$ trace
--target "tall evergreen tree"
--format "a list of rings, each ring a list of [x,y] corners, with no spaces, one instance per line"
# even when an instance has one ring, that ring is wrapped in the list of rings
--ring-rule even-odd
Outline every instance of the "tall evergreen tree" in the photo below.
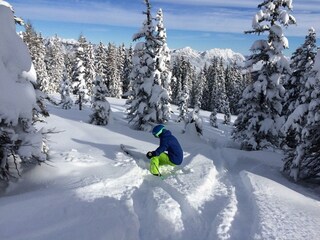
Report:
[[[211,111],[214,109],[218,110],[216,105],[218,100],[217,101],[218,83],[217,71],[218,65],[218,58],[214,56],[211,63],[206,72],[206,83],[204,88],[203,95],[206,96],[203,100],[202,103],[202,107],[204,110]]]
[[[302,116],[298,119],[293,119],[293,117],[296,117],[295,111],[299,105],[304,104],[305,100],[305,85],[308,77],[314,64],[314,61],[317,49],[316,42],[316,34],[313,28],[309,30],[309,34],[306,36],[305,41],[302,46],[297,49],[292,55],[290,65],[292,70],[292,74],[287,77],[284,84],[286,91],[284,101],[284,105],[283,114],[287,119],[287,120],[282,130],[285,136],[284,143],[287,147],[289,147],[288,151],[292,151],[296,147],[298,142],[300,141],[302,128],[305,121],[301,119],[304,117]]]
[[[212,107],[213,109],[217,109],[217,111],[221,113],[225,113],[229,114],[230,113],[229,102],[229,98],[228,100],[225,84],[225,72],[222,59],[220,58],[216,69],[216,73],[215,77],[216,77],[214,88],[212,94],[213,95],[212,100]]]
[[[86,72],[85,71],[84,60],[85,56],[83,47],[80,44],[77,49],[76,54],[76,58],[74,63],[72,83],[73,93],[74,94],[78,96],[78,98],[75,103],[80,105],[79,106],[79,110],[83,110],[82,109],[83,104],[89,101],[88,90],[86,81],[85,76]]]
[[[158,111],[162,113],[162,117],[163,121],[168,121],[170,118],[171,107],[170,104],[170,98],[172,94],[171,87],[171,80],[172,76],[171,65],[171,59],[170,50],[167,45],[167,38],[166,29],[164,26],[163,12],[160,8],[157,13],[156,18],[157,23],[155,31],[156,31],[156,38],[159,45],[158,50],[156,62],[156,71],[158,78],[159,84],[166,90],[166,94],[162,95],[160,99],[158,107],[159,109]]]
[[[50,81],[49,86],[49,93],[54,93],[58,92],[61,80],[62,80],[65,66],[64,63],[64,57],[62,49],[62,45],[57,36],[53,37],[55,38],[49,40],[47,47],[46,60],[46,65],[49,81]]]
[[[81,38],[80,36],[80,47],[81,45],[83,49],[84,59],[83,57],[84,74],[84,78],[88,92],[89,95],[92,96],[93,90],[93,83],[96,77],[95,66],[95,58],[93,45],[89,42],[82,36]]]
[[[209,73],[207,73],[211,70],[210,66],[209,69],[205,63],[205,65],[202,71],[204,75],[203,82],[203,88],[201,102],[201,108],[208,111],[210,110],[211,101],[212,87],[211,83],[213,82],[209,81],[212,79],[209,77]]]
[[[117,47],[113,44],[109,43],[108,45],[107,52],[107,79],[107,87],[109,91],[111,97],[120,98],[122,97],[122,85],[120,72],[119,63],[119,53]]]
[[[121,44],[118,48],[118,62],[117,66],[119,74],[119,82],[120,80],[119,88],[120,88],[118,92],[118,98],[122,98],[124,93],[123,91],[124,87],[123,88],[124,82],[124,77],[128,77],[125,74],[126,67],[125,66],[127,56],[127,52],[125,47],[124,44]]]
[[[241,73],[240,69],[234,62],[227,67],[226,72],[226,78],[225,82],[226,88],[226,95],[228,96],[230,107],[230,112],[235,115],[238,115],[238,104],[242,96],[243,91],[246,86],[246,83],[244,83],[245,79],[244,80],[245,76]]]
[[[101,81],[107,86],[108,81],[107,72],[108,67],[107,56],[107,50],[105,46],[102,42],[100,42],[96,50],[95,57],[95,65],[96,75],[100,77]]]
[[[32,60],[37,76],[37,81],[40,90],[46,93],[50,92],[49,91],[50,84],[46,67],[45,59],[46,53],[46,49],[43,38],[42,38],[41,34],[36,33],[36,32],[30,22],[25,25],[25,32],[23,32],[22,37],[23,35],[23,40],[26,44],[28,47]]]
[[[161,46],[156,34],[151,13],[151,7],[149,1],[145,0],[147,10],[143,13],[146,15],[146,19],[140,32],[139,32],[133,36],[133,40],[136,41],[141,39],[145,40],[136,44],[133,57],[133,69],[131,73],[131,79],[133,79],[131,97],[127,102],[129,106],[128,109],[128,114],[129,122],[133,128],[143,130],[150,130],[154,123],[162,123],[166,121],[164,112],[157,106],[162,104],[163,99],[168,99],[168,93],[166,89],[164,89],[159,80],[160,78],[159,71],[157,68],[157,64],[161,58],[159,54],[159,50]]]
[[[248,33],[259,33],[268,32],[268,40],[257,40],[250,49],[254,53],[247,59],[246,64],[248,68],[261,61],[262,65],[261,69],[257,72],[257,77],[256,81],[245,89],[242,100],[240,102],[241,106],[239,115],[235,123],[235,130],[232,137],[237,141],[241,142],[243,148],[250,150],[256,150],[271,147],[279,147],[279,135],[280,129],[283,123],[283,118],[281,118],[282,106],[282,99],[284,92],[284,87],[280,84],[283,72],[290,72],[289,63],[283,54],[283,50],[288,47],[288,40],[283,34],[282,26],[287,26],[295,23],[294,17],[288,13],[292,10],[292,1],[286,0],[266,0],[257,7],[261,10],[255,16],[252,24],[253,30],[245,32]]]
[[[175,80],[172,84],[173,95],[173,103],[177,104],[181,103],[181,96],[187,94],[189,95],[183,98],[188,99],[187,103],[186,101],[187,108],[189,105],[189,97],[190,91],[192,87],[193,78],[195,77],[194,69],[193,69],[191,64],[187,59],[182,56],[176,60],[172,71]]]
[[[123,89],[122,91],[124,95],[122,96],[127,97],[128,97],[129,92],[131,91],[130,86],[130,74],[132,71],[133,65],[132,63],[133,49],[131,45],[130,47],[126,53],[125,58],[123,71],[122,80],[122,85]]]
[[[287,124],[293,128],[296,131],[298,136],[295,140],[297,144],[296,148],[287,150],[285,155],[283,171],[296,180],[305,179],[313,177],[320,173],[320,156],[319,152],[320,146],[320,134],[319,134],[320,118],[320,50],[318,50],[313,68],[305,84],[304,91],[300,92],[299,99],[302,101],[291,114],[288,119]],[[292,124],[288,123],[292,122]]]

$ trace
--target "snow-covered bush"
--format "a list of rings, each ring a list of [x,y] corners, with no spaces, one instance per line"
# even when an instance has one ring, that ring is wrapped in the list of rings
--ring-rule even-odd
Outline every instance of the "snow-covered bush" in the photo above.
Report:
[[[13,167],[19,171],[20,164],[33,162],[40,163],[46,160],[47,156],[47,147],[41,130],[37,130],[34,124],[38,119],[38,114],[44,113],[37,101],[39,94],[35,91],[36,81],[36,73],[33,66],[29,51],[21,38],[17,35],[12,7],[6,1],[0,1],[0,20],[1,24],[0,33],[0,125],[0,179],[5,180],[9,180],[10,176],[14,176]]]
[[[71,109],[72,105],[73,105],[73,101],[70,96],[71,86],[70,87],[70,82],[67,76],[67,75],[66,71],[63,76],[63,78],[60,84],[60,90],[61,100],[61,104],[63,109]]]
[[[186,132],[189,127],[190,129],[190,126],[194,126],[194,128],[199,136],[203,134],[203,122],[201,117],[200,116],[200,108],[197,106],[196,105],[192,112],[188,114],[188,118],[185,121],[185,127],[184,132]]]
[[[110,115],[111,110],[110,105],[106,98],[108,91],[108,90],[103,81],[101,77],[97,76],[94,84],[93,91],[94,97],[93,95],[92,102],[92,107],[93,113],[90,117],[90,123],[97,125],[107,125],[109,121]]]

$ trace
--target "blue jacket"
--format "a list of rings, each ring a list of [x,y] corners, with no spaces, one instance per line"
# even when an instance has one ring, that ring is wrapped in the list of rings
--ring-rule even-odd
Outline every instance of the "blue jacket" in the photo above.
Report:
[[[183,157],[183,151],[177,139],[172,135],[170,131],[165,129],[163,131],[159,137],[160,137],[160,145],[154,152],[155,155],[158,156],[162,153],[166,151],[167,151],[169,158],[171,162],[177,165],[179,165],[182,163]]]

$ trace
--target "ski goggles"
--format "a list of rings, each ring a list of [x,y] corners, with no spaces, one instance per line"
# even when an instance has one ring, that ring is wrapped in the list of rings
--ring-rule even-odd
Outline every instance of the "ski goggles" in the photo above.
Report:
[[[158,132],[154,132],[153,134],[155,137],[159,137],[159,136],[163,131],[164,128],[161,128]]]

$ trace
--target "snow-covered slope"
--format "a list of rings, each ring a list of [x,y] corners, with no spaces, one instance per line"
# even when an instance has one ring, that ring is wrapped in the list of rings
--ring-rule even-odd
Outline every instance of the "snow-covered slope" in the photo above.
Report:
[[[236,64],[242,65],[245,59],[243,55],[235,52],[230,49],[221,49],[215,48],[210,50],[204,51],[203,52],[197,51],[189,47],[185,47],[185,48],[174,50],[171,51],[171,55],[174,60],[176,57],[180,57],[182,56],[190,61],[190,63],[198,69],[198,70],[202,68],[205,64],[210,65],[214,57],[222,58],[224,60],[225,64],[238,63]]]
[[[0,239],[13,240],[45,240],[134,239],[144,240],[155,239],[193,240],[198,239],[237,239],[282,239],[293,240],[318,239],[319,234],[320,210],[319,187],[302,187],[285,179],[279,171],[281,164],[281,154],[269,152],[241,152],[230,139],[231,127],[222,124],[223,116],[219,115],[219,130],[209,126],[209,112],[201,112],[204,122],[204,136],[201,138],[191,132],[182,134],[183,124],[170,121],[166,126],[179,139],[184,150],[184,163],[164,180],[151,175],[148,171],[148,162],[144,157],[146,152],[157,148],[158,140],[148,132],[135,131],[129,128],[124,113],[124,100],[110,99],[112,110],[112,122],[105,127],[88,124],[90,109],[80,111],[75,107],[70,110],[64,110],[57,106],[49,106],[50,116],[47,120],[47,128],[55,127],[60,132],[50,136],[51,160],[48,165],[38,166],[27,172],[15,183],[11,183],[8,189],[0,196]],[[127,145],[135,154],[135,158],[125,155],[120,148],[120,143]],[[171,169],[160,169],[165,172]]]

